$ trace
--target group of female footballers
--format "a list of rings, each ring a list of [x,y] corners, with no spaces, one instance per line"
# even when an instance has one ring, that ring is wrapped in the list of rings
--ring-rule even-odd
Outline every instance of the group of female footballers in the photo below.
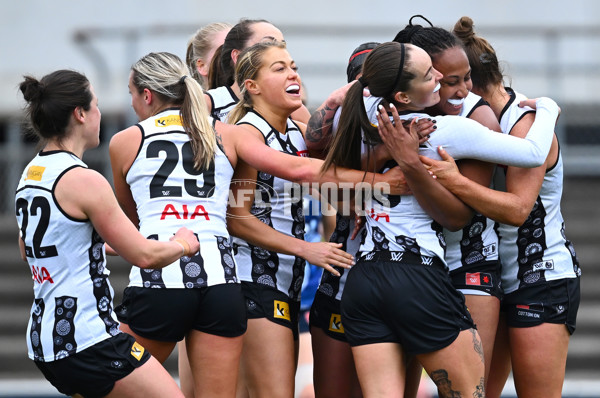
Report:
[[[29,354],[48,380],[63,394],[88,397],[293,397],[298,355],[300,299],[306,260],[324,270],[310,313],[316,397],[415,397],[423,368],[436,385],[440,396],[499,397],[511,370],[519,397],[560,397],[569,339],[574,330],[579,300],[579,266],[561,217],[562,161],[554,128],[560,109],[550,98],[531,100],[504,85],[496,54],[488,42],[474,33],[472,19],[463,16],[450,33],[417,15],[390,42],[362,44],[350,55],[347,85],[334,92],[311,116],[303,103],[303,85],[281,31],[266,20],[242,20],[234,26],[217,22],[200,29],[189,43],[185,62],[169,52],[148,53],[132,66],[129,77],[130,102],[140,122],[112,136],[109,149],[115,188],[81,161],[84,150],[98,146],[100,113],[91,83],[80,73],[61,69],[42,78],[26,77],[21,86],[32,128],[44,142],[41,150],[25,169],[15,196],[21,253],[34,275],[34,299],[27,335]],[[333,183],[342,186],[386,185],[385,195],[361,192],[355,204],[329,203],[340,210],[329,242],[306,242],[300,183]],[[114,308],[105,255],[120,255],[133,265],[122,302]],[[161,365],[179,342],[180,388]]]

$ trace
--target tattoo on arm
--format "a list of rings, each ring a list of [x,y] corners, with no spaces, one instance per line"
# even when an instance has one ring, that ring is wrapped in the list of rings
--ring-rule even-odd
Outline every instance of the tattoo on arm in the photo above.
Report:
[[[326,106],[319,111],[316,111],[311,117],[308,122],[305,136],[307,140],[314,143],[319,142],[325,138],[329,139],[331,132],[335,110]]]
[[[221,135],[215,129],[215,133],[216,141],[218,146],[222,151],[225,155],[227,158],[227,155],[225,151],[225,147],[224,147]]]

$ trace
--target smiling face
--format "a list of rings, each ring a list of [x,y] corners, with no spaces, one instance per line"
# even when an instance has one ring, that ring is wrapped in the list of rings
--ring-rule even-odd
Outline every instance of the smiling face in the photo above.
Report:
[[[438,103],[440,99],[439,91],[442,74],[433,68],[431,58],[425,51],[420,48],[412,45],[410,63],[407,69],[415,75],[415,78],[411,81],[409,90],[397,93],[396,98],[401,102],[407,103],[406,109],[415,110],[421,110],[434,105]],[[406,101],[401,101],[403,97]]]
[[[464,50],[460,47],[453,47],[444,51],[437,56],[434,62],[434,67],[443,74],[443,79],[441,80],[440,101],[435,109],[442,114],[455,115],[459,114],[463,106],[464,100],[473,87],[471,77],[471,70],[467,56]]]
[[[250,92],[253,97],[253,102],[256,108],[266,105],[279,109],[283,112],[290,114],[302,105],[301,90],[301,81],[295,62],[286,49],[273,47],[266,50],[262,57],[262,63],[255,80],[249,82]]]

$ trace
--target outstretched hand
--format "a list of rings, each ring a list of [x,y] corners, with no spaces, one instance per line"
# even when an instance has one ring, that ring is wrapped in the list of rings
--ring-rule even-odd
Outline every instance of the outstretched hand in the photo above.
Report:
[[[377,114],[378,128],[379,134],[391,155],[401,168],[413,161],[418,159],[419,136],[417,126],[414,118],[411,122],[408,131],[404,126],[400,118],[395,106],[391,103],[390,108],[392,114],[393,124],[384,107],[380,104]]]
[[[519,102],[519,107],[529,107],[533,109],[537,109],[537,105],[538,101],[547,97],[538,97],[540,98],[529,99],[523,100]],[[561,113],[561,109],[562,108],[558,107],[558,113],[557,122],[559,118]]]
[[[336,276],[340,276],[340,273],[333,267],[335,266],[349,269],[355,264],[353,256],[340,249],[343,245],[341,243],[323,242],[308,242],[307,248],[302,257],[310,263],[326,270]]]
[[[438,152],[442,160],[436,160],[424,156],[420,156],[421,161],[425,167],[433,176],[435,178],[444,185],[451,180],[459,176],[460,172],[453,158],[444,150],[442,146],[438,146]]]
[[[422,144],[429,140],[429,135],[434,132],[437,128],[436,121],[435,119],[427,118],[415,118],[411,120],[403,120],[403,124],[405,128],[410,128],[411,124],[416,120],[416,126],[417,132],[419,139],[419,144]]]

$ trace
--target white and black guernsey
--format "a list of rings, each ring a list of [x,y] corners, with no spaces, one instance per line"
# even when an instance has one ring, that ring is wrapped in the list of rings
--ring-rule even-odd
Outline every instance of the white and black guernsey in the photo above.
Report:
[[[340,249],[356,257],[359,250],[361,242],[366,238],[366,230],[363,226],[359,231],[355,239],[351,239],[352,234],[355,227],[355,218],[343,216],[338,213],[336,216],[336,223],[334,231],[331,236],[329,241],[343,244]],[[318,289],[320,293],[340,301],[349,270],[341,267],[333,267],[341,274],[337,277],[329,272],[323,272]]]
[[[57,183],[66,172],[77,167],[87,168],[86,164],[70,152],[62,151],[40,152],[26,167],[19,182],[16,194],[16,215],[33,279],[34,300],[31,310],[27,333],[28,356],[33,360],[48,362],[65,358],[119,333],[118,322],[113,313],[113,290],[108,279],[109,272],[106,268],[104,242],[88,219],[76,219],[68,215],[56,201],[55,190]]]
[[[153,288],[200,288],[225,283],[238,283],[235,262],[232,254],[229,236],[226,225],[226,211],[233,168],[221,148],[217,146],[214,159],[208,168],[194,169],[194,157],[190,140],[182,125],[179,109],[168,109],[139,123],[142,139],[138,153],[126,176],[137,208],[140,232],[149,239],[168,241],[180,227],[186,227],[196,234],[200,243],[200,252],[192,257],[184,257],[161,269],[142,269],[135,267],[131,269],[129,286]]]
[[[558,107],[552,101],[540,100],[537,105],[541,117],[537,118],[534,125],[525,139],[505,136],[492,131],[473,120],[458,116],[435,116],[437,128],[428,141],[419,148],[419,154],[436,159],[440,159],[437,149],[441,144],[454,159],[468,158],[497,163],[509,163],[523,167],[536,165],[544,160],[550,144],[551,133],[547,126],[553,126],[558,112]],[[361,247],[362,256],[368,258],[376,251],[411,252],[422,257],[422,264],[428,264],[427,257],[437,257],[444,262],[446,245],[443,228],[428,215],[412,195],[375,195],[367,206],[369,213],[367,217],[367,237]],[[417,117],[431,117],[422,113],[401,114],[402,119],[408,120]],[[377,123],[374,112],[377,107],[371,106],[365,109],[371,109],[369,116],[373,123]],[[385,169],[393,166],[394,162],[389,162]]]
[[[213,119],[218,120],[224,123],[227,123],[228,115],[229,113],[239,101],[236,95],[229,86],[221,86],[204,92],[210,97],[211,105],[211,110],[210,115]]]
[[[526,286],[559,279],[580,277],[581,272],[573,244],[566,238],[564,221],[560,210],[563,182],[563,161],[559,150],[557,162],[547,170],[538,196],[531,212],[524,224],[518,227],[498,223],[499,246],[502,269],[502,286],[507,294]],[[509,134],[517,122],[529,111],[518,106],[519,102],[527,98],[507,87],[511,98],[501,113],[500,123],[503,134]],[[505,169],[499,169],[494,179],[495,189],[505,189]]]
[[[446,238],[446,260],[449,270],[452,271],[462,268],[471,269],[478,264],[490,261],[498,261],[498,240],[497,235],[494,229],[494,221],[476,212],[471,221],[459,231],[450,231],[444,228],[444,234]],[[469,118],[473,111],[479,107],[488,105],[486,101],[476,94],[469,92],[463,104],[461,111],[458,116]]]
[[[238,238],[233,238],[239,275],[242,281],[253,282],[271,287],[284,293],[294,301],[299,301],[305,266],[305,260],[300,257],[268,251],[248,243]],[[257,192],[251,211],[258,219],[280,232],[299,239],[304,239],[304,219],[301,186],[279,178],[259,170],[257,177]],[[298,127],[292,120],[288,119],[285,133],[279,132],[260,115],[251,109],[237,124],[251,124],[263,134],[266,145],[279,151],[296,156],[307,156],[307,150],[302,133]]]

